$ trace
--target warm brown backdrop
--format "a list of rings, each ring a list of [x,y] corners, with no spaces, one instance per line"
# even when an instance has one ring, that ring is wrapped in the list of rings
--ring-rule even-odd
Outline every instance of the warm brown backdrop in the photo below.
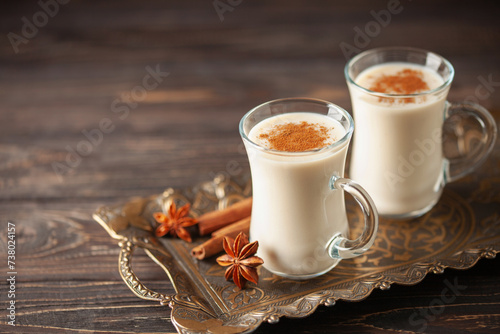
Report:
[[[0,148],[1,286],[0,332],[73,333],[170,333],[176,331],[169,320],[170,308],[137,299],[122,282],[117,269],[118,246],[90,216],[99,205],[119,203],[131,197],[160,193],[166,186],[185,187],[209,179],[218,172],[248,173],[248,167],[237,130],[238,119],[250,108],[270,99],[293,96],[307,96],[330,100],[351,110],[343,73],[346,59],[339,46],[347,44],[363,49],[380,46],[401,45],[430,49],[450,59],[457,71],[449,100],[475,99],[491,110],[500,121],[500,25],[500,7],[496,1],[282,1],[222,0],[218,2],[235,5],[220,18],[212,1],[71,1],[54,7],[55,0],[42,0],[52,15],[43,14],[41,4],[34,0],[2,2],[0,10]],[[375,291],[367,300],[357,303],[340,302],[333,308],[323,307],[306,319],[281,319],[277,325],[262,324],[257,333],[285,332],[304,333],[416,331],[420,326],[411,325],[408,318],[416,311],[429,312],[430,302],[439,297],[447,279],[468,286],[459,297],[430,318],[427,331],[445,333],[500,331],[499,260],[483,260],[474,268],[464,272],[448,270],[442,275],[431,275],[415,287],[393,286],[390,291]],[[9,221],[16,224],[16,328],[6,325],[7,306],[6,261],[7,225]],[[163,272],[140,252],[133,267],[152,289],[173,292]],[[156,88],[132,97],[127,108],[123,96],[140,93],[149,68],[169,73]],[[394,12],[382,24],[375,24],[374,14],[389,8]],[[372,36],[364,40],[356,38],[356,30],[373,27]],[[85,130],[94,134],[95,145],[85,145]],[[78,159],[69,153],[75,149],[88,154]],[[22,26],[34,20],[40,26],[34,30]],[[499,143],[491,159],[500,161]],[[95,135],[100,124],[107,133]],[[499,163],[490,164],[496,171],[499,177]],[[493,82],[486,88],[484,80]]]

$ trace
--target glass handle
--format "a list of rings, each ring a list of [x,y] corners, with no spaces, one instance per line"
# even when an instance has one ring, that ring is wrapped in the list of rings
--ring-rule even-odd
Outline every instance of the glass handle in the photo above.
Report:
[[[497,136],[497,129],[495,121],[491,114],[483,107],[474,103],[447,103],[445,113],[446,119],[443,128],[443,150],[446,157],[446,152],[453,146],[454,158],[445,159],[445,169],[444,173],[446,182],[452,182],[466,175],[479,166],[487,157],[492,150]],[[474,125],[470,120],[471,118],[476,120]]]
[[[331,189],[335,189],[342,190],[352,195],[361,208],[364,216],[364,221],[365,225],[363,233],[356,240],[351,240],[339,234],[333,237],[328,246],[328,254],[335,259],[345,259],[355,257],[360,255],[367,251],[373,244],[378,230],[378,214],[374,202],[366,191],[357,183],[349,179],[333,176],[330,182]]]

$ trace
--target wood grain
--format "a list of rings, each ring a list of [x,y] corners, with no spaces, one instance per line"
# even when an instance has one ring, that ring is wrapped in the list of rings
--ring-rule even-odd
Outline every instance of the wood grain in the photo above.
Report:
[[[350,110],[350,102],[342,71],[346,61],[340,43],[355,44],[355,28],[364,29],[390,2],[290,1],[243,1],[225,14],[222,22],[210,1],[149,1],[145,3],[130,1],[69,1],[16,51],[7,37],[10,32],[22,35],[23,17],[31,21],[41,8],[37,0],[2,3],[0,10],[0,200],[2,253],[6,254],[6,222],[17,224],[16,328],[6,324],[7,284],[2,273],[0,333],[175,333],[168,307],[136,298],[123,283],[118,272],[118,246],[90,216],[98,206],[122,202],[131,197],[161,193],[167,186],[186,187],[212,178],[216,173],[248,174],[248,164],[237,129],[240,118],[249,108],[271,99],[292,96],[308,96],[330,100]],[[277,325],[264,324],[256,332],[326,333],[339,332],[356,333],[419,332],[426,318],[426,332],[453,333],[499,332],[500,323],[499,259],[481,261],[469,271],[447,271],[442,275],[431,275],[415,287],[392,286],[390,291],[375,291],[367,300],[357,303],[340,302],[332,308],[322,307],[306,319],[281,319]],[[391,45],[408,45],[433,50],[451,60],[457,72],[449,100],[475,97],[500,120],[499,67],[500,48],[499,9],[497,2],[401,1],[402,10],[361,49]],[[164,273],[143,253],[134,254],[134,270],[153,290],[174,293]],[[449,280],[467,286],[457,298],[442,308],[432,306]],[[498,142],[491,159],[469,179],[478,183],[481,173],[500,178],[500,151]],[[170,73],[154,88],[126,104],[142,88],[149,69]],[[85,148],[88,133],[102,132],[81,159],[71,160],[71,152]],[[56,163],[68,166],[67,158],[73,165],[58,174],[54,169]],[[488,91],[477,87],[490,77],[492,82]],[[421,316],[435,310],[432,319]],[[102,131],[102,121],[107,124],[108,133]]]

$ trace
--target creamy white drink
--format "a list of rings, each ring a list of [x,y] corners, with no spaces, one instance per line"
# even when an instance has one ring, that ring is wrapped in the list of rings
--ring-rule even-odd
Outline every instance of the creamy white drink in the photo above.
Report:
[[[294,278],[307,278],[326,272],[337,264],[340,259],[332,259],[327,252],[327,243],[337,232],[347,236],[348,228],[343,191],[331,191],[330,180],[333,175],[343,176],[346,154],[349,143],[344,126],[330,116],[309,112],[293,112],[272,116],[256,124],[247,135],[250,141],[245,143],[251,167],[253,190],[253,207],[250,234],[251,239],[259,241],[258,256],[264,259],[264,266],[272,272]],[[341,145],[332,145],[343,138]]]
[[[264,261],[264,267],[274,273],[292,279],[306,279],[322,275],[337,265],[340,260],[360,256],[373,245],[378,227],[378,215],[372,199],[358,183],[343,177],[347,150],[354,128],[352,117],[342,108],[327,101],[308,98],[286,98],[266,102],[254,108],[244,115],[239,124],[239,131],[246,148],[251,170],[253,199],[250,232],[250,239],[259,243],[258,254]],[[347,218],[344,200],[344,192],[350,193],[363,212],[364,231],[354,240],[349,239]]]
[[[431,69],[420,65],[405,63],[388,63],[368,67],[353,79],[356,84],[370,91],[387,94],[383,97],[368,93],[357,87],[349,85],[356,128],[353,139],[353,146],[349,176],[359,182],[371,195],[381,215],[397,217],[420,211],[435,204],[441,195],[444,172],[441,134],[443,125],[447,88],[440,94],[419,94],[442,86],[444,82],[441,76]],[[405,95],[404,98],[388,94]]]

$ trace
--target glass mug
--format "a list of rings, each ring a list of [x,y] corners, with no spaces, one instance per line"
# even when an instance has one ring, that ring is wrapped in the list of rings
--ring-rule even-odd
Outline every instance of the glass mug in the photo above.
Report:
[[[419,216],[430,210],[440,198],[444,185],[467,174],[483,162],[493,147],[496,136],[496,124],[489,112],[481,106],[471,103],[454,104],[446,101],[447,95],[454,76],[454,69],[447,60],[436,54],[423,50],[411,48],[394,47],[374,49],[364,52],[351,59],[345,67],[345,74],[353,108],[353,116],[356,122],[356,133],[354,134],[349,176],[362,184],[372,197],[381,216],[392,218],[410,218]],[[428,71],[436,78],[438,87],[420,93],[408,94],[389,94],[373,91],[355,81],[362,77],[366,78],[370,71],[374,72],[382,66],[386,66],[383,71],[389,71],[394,64]],[[462,118],[476,118],[481,128],[480,138],[472,151],[467,156],[451,160],[445,158],[442,135],[449,131],[462,132],[451,119]]]
[[[370,197],[361,186],[349,179],[343,177],[347,151],[354,128],[353,120],[345,110],[331,103],[321,100],[302,98],[289,98],[267,102],[252,109],[240,121],[239,130],[247,152],[251,169],[253,200],[250,233],[250,239],[259,241],[258,255],[264,260],[264,267],[275,274],[293,279],[305,279],[315,277],[327,272],[338,264],[340,260],[360,255],[370,248],[374,241],[378,227],[378,217],[376,209]],[[297,112],[303,113],[307,117],[316,116],[339,127],[342,135],[337,141],[323,148],[300,152],[288,152],[269,149],[251,139],[250,132],[259,123],[272,117],[287,117]],[[349,229],[344,200],[344,192],[351,194],[363,209],[365,227],[363,232],[355,241],[347,238]]]

